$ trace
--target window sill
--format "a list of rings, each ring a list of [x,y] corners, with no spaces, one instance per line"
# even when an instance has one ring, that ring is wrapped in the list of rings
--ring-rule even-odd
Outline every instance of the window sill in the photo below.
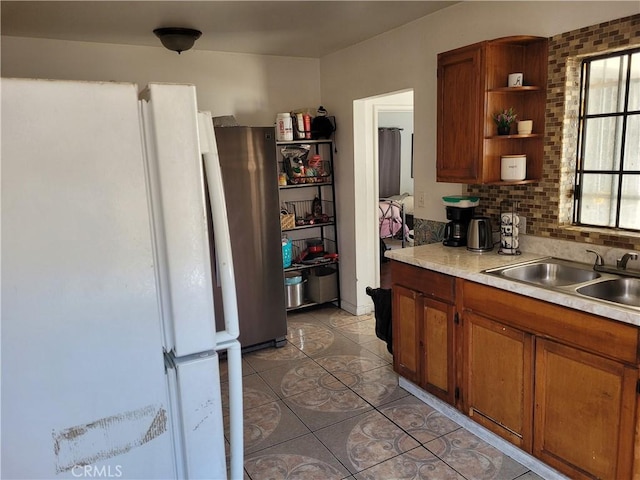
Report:
[[[568,232],[584,234],[594,234],[614,236],[623,239],[629,239],[636,240],[640,239],[640,232],[636,232],[625,230],[593,227],[570,225],[560,226],[559,229]]]

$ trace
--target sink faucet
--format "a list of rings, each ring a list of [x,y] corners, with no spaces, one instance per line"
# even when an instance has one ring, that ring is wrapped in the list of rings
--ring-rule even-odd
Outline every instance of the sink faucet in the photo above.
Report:
[[[610,266],[612,267],[605,266],[603,257],[597,252],[593,250],[586,250],[587,252],[595,254],[596,258],[594,263],[593,270],[605,273],[609,273],[640,278],[640,272],[627,270],[627,264],[629,260],[638,260],[638,254],[634,252],[630,252],[626,253],[616,261],[616,267]]]
[[[621,258],[617,259],[616,265],[618,269],[625,270],[626,270],[626,266],[629,259],[633,260],[637,260],[639,256],[635,253],[633,252],[629,252],[624,254]]]
[[[604,267],[604,260],[602,256],[597,252],[596,251],[587,249],[586,251],[590,253],[592,253],[596,255],[596,257],[594,265],[594,270],[597,270],[596,266],[597,267]]]

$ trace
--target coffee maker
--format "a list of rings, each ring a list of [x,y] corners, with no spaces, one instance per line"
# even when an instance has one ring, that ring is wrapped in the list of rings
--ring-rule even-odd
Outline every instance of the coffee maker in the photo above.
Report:
[[[470,221],[473,217],[475,208],[479,203],[479,197],[463,196],[448,196],[443,198],[443,202],[446,207],[446,217],[449,222],[445,225],[443,245],[454,247],[467,246],[467,231]]]

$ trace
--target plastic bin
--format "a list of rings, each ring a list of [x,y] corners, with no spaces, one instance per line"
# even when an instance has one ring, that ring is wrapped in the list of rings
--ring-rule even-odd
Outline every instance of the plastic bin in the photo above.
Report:
[[[283,263],[283,267],[286,268],[290,267],[292,263],[292,241],[286,238],[282,238],[282,249]]]
[[[337,270],[330,267],[317,267],[319,268],[312,269],[307,280],[307,294],[310,300],[317,303],[324,303],[336,299],[338,294],[337,283]]]

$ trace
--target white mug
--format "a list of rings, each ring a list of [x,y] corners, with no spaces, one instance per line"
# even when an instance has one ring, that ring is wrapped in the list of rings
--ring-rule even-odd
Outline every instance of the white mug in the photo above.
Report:
[[[522,87],[523,85],[523,73],[513,73],[508,75],[508,87]]]
[[[503,213],[501,216],[501,224],[504,225],[519,225],[519,217],[517,214],[513,213]]]
[[[519,243],[518,239],[517,237],[509,236],[502,236],[501,239],[501,244],[503,248],[511,249],[514,248],[514,249],[518,247]]]
[[[501,225],[501,233],[502,235],[513,236],[511,235],[516,236],[519,234],[519,230],[518,226],[514,225]]]

